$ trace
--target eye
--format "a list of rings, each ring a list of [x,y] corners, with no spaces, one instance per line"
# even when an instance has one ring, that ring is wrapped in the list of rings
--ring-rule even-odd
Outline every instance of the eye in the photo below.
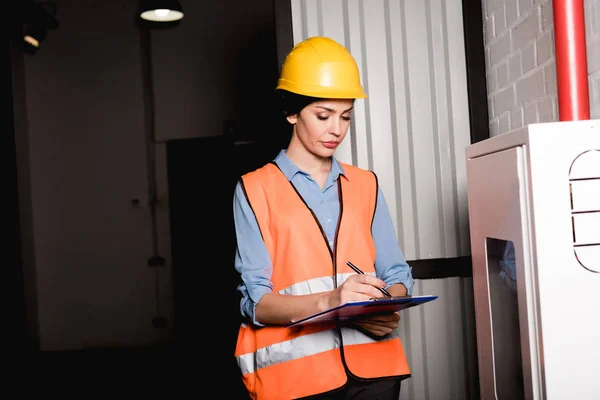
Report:
[[[324,121],[328,119],[328,116],[326,115],[317,115],[317,118],[322,121]]]
[[[346,121],[350,121],[352,119],[350,115],[346,116],[342,116],[342,118],[341,116],[342,120]]]

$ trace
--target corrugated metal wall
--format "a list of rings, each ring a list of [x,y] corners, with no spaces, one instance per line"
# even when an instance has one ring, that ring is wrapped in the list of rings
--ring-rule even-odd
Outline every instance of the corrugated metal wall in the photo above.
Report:
[[[291,0],[293,38],[294,44],[312,36],[329,36],[346,46],[357,60],[368,99],[357,101],[349,136],[335,154],[339,159],[376,172],[396,226],[399,241],[408,260],[468,256],[470,252],[464,152],[470,138],[461,0]],[[436,301],[404,312],[400,329],[407,351],[413,377],[405,382],[400,398],[414,400],[444,400],[476,398],[478,391],[472,284],[470,278],[449,278],[437,280],[416,280],[415,294],[435,294],[441,297]]]
[[[475,326],[475,317],[473,303],[472,278],[457,278],[433,280],[416,280],[413,295],[434,294],[440,296],[436,301],[401,312],[402,317],[399,329],[406,351],[411,370],[412,377],[403,384],[400,400],[455,400],[478,399],[479,391]]]
[[[328,36],[345,45],[357,60],[368,99],[357,101],[349,137],[335,154],[339,159],[375,171],[378,175],[398,232],[399,240],[408,259],[444,258],[469,255],[469,236],[464,149],[470,142],[461,0],[399,1],[395,0],[291,0],[294,44],[316,34]]]

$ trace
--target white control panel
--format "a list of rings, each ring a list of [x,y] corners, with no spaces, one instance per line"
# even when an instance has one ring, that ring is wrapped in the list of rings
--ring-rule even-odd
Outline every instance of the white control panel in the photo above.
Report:
[[[581,121],[535,124],[473,144],[466,149],[467,177],[480,390],[482,400],[566,400],[600,400],[600,120]]]

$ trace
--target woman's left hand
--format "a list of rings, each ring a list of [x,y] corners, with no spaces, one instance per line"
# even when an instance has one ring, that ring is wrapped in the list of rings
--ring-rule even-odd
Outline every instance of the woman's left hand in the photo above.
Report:
[[[352,321],[352,325],[363,330],[372,335],[378,337],[382,337],[389,334],[398,327],[398,324],[400,320],[400,316],[399,312],[390,312],[392,313],[377,314],[366,316],[363,318]]]

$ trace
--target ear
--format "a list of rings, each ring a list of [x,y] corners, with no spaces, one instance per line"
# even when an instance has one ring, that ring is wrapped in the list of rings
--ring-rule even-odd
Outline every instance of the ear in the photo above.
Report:
[[[290,124],[295,125],[297,123],[298,119],[298,114],[288,114],[286,117],[286,118]]]

